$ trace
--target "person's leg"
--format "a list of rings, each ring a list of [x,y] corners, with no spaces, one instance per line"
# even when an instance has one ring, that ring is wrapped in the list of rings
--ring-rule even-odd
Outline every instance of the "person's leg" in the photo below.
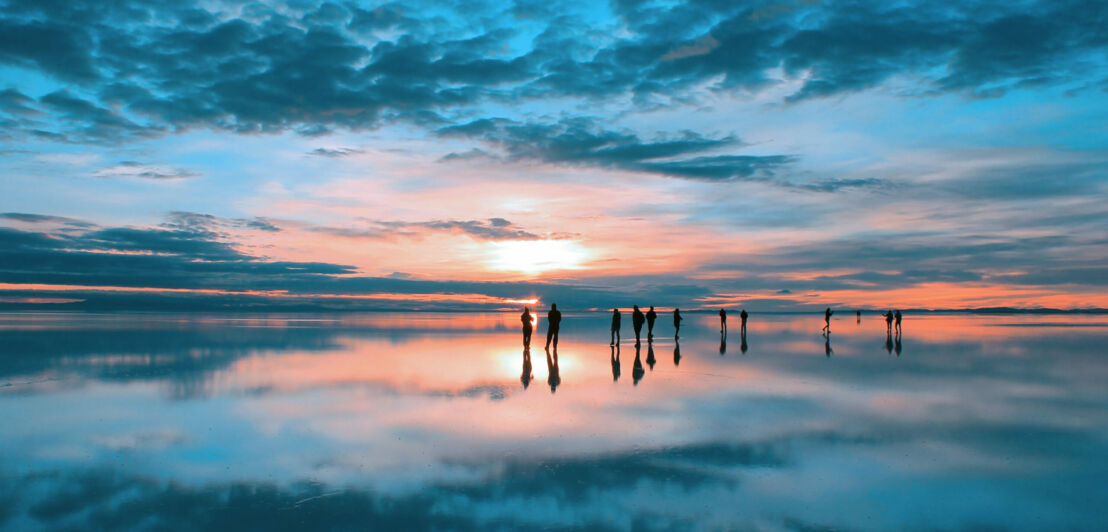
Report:
[[[545,347],[549,349],[554,330],[548,328]]]

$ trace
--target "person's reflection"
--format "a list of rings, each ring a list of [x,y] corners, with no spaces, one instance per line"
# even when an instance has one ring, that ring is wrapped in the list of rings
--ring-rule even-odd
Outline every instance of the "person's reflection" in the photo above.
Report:
[[[900,332],[897,332],[894,338],[894,349],[897,357],[899,357],[902,351],[901,336]]]
[[[620,352],[618,344],[611,346],[611,355],[610,359],[612,368],[613,382],[617,382],[621,374]]]
[[[522,325],[523,343],[525,349],[529,349],[530,344],[533,331],[533,319],[528,307],[525,307],[520,317]]]
[[[680,346],[679,342],[675,341],[675,346],[673,354],[673,361],[675,367],[679,366],[680,361],[681,357],[680,352]]]
[[[558,363],[557,347],[555,346],[553,353],[553,359],[549,350],[546,353],[546,357],[548,368],[548,382],[552,395],[556,390],[556,388],[561,382]]]
[[[522,371],[520,379],[524,389],[528,387],[530,382],[533,380],[532,365],[530,350],[527,346],[523,351],[523,360]]]
[[[719,351],[720,356],[724,356],[726,349],[726,332],[721,332]]]
[[[745,329],[741,332],[740,339],[740,349],[742,354],[746,353],[748,349],[747,339],[747,335]]]
[[[633,366],[633,384],[636,386],[645,374],[640,356],[641,350],[641,344],[636,343],[635,350],[635,358]]]
[[[653,342],[649,340],[648,345],[648,355],[646,361],[652,371],[656,363],[656,360],[653,347]]]
[[[885,345],[887,351],[891,356],[893,349],[893,341],[892,334],[891,330],[887,330],[887,335]]]
[[[824,334],[825,342],[825,353],[826,357],[830,357],[834,353],[830,343],[830,339],[831,335],[830,331],[828,331]]]

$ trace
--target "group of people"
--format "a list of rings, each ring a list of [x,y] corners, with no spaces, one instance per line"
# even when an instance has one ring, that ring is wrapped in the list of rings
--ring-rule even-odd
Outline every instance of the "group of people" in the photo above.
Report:
[[[658,315],[653,305],[645,313],[635,304],[632,311],[632,323],[635,334],[635,345],[640,345],[643,325],[647,326],[647,341],[653,343],[654,336],[653,332]],[[552,344],[556,352],[562,316],[556,304],[552,304],[547,316],[547,331],[545,349],[549,350]],[[520,317],[522,325],[524,347],[529,349],[536,321],[529,308],[525,307]],[[612,308],[610,345],[615,346],[621,341],[620,333],[621,329],[622,315],[618,308]],[[885,319],[890,337],[895,326],[896,337],[900,337],[902,317],[900,310],[890,310],[882,314]],[[725,309],[720,309],[721,353],[727,333],[727,313]],[[821,330],[825,338],[830,336],[830,320],[834,312],[829,306],[824,312],[825,324]],[[679,309],[675,307],[673,314],[674,338],[678,340],[682,319]],[[740,312],[741,327],[740,331],[745,343],[745,339],[749,314],[744,308]],[[860,324],[861,311],[856,312]],[[830,350],[828,338],[828,351]]]

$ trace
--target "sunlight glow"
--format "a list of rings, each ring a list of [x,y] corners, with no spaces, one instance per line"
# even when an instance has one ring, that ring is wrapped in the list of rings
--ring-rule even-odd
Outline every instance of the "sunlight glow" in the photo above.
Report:
[[[567,240],[518,240],[514,241],[489,242],[489,267],[494,270],[515,271],[527,274],[536,274],[553,270],[581,269],[581,265],[588,257],[589,253],[577,241]]]

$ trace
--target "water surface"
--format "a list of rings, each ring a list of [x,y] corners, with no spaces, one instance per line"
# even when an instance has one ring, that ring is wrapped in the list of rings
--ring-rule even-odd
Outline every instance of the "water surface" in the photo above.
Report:
[[[266,529],[299,528],[507,529],[512,528],[843,530],[1103,529],[1108,503],[1108,362],[1108,316],[907,315],[902,337],[887,336],[880,316],[835,316],[830,337],[821,336],[822,315],[753,315],[744,341],[734,316],[723,344],[716,315],[688,313],[679,343],[674,340],[668,314],[660,318],[655,341],[635,347],[628,317],[619,349],[608,346],[608,315],[566,313],[556,359],[542,350],[545,323],[539,323],[527,373],[516,314],[364,314],[333,315],[0,314],[0,526],[11,529],[68,528]]]

